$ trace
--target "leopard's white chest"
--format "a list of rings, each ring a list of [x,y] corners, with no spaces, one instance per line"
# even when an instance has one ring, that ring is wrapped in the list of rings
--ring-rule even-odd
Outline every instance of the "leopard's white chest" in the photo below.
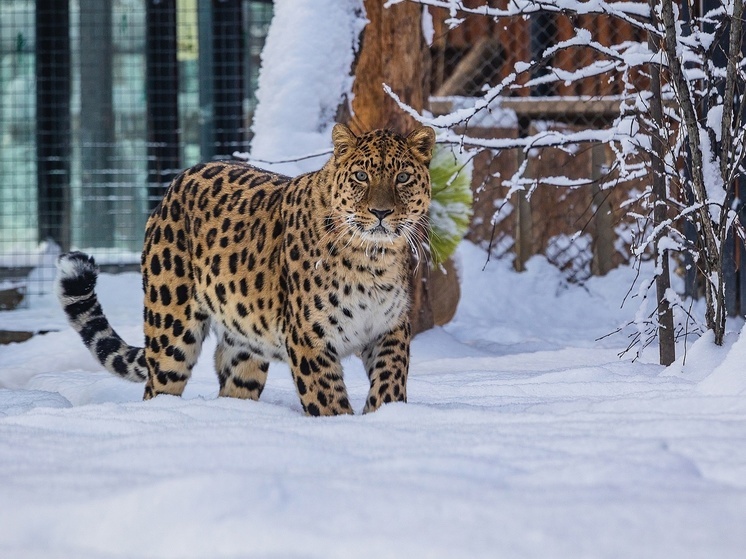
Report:
[[[357,285],[349,294],[342,293],[338,295],[339,304],[330,315],[331,328],[330,337],[333,344],[337,347],[340,354],[348,355],[359,351],[382,335],[397,326],[401,321],[402,314],[406,312],[408,306],[407,293],[403,287],[391,284],[364,286]]]

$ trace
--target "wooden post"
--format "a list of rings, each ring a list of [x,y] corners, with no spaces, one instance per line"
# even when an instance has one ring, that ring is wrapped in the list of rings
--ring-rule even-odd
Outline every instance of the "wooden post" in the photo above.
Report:
[[[592,189],[594,214],[593,219],[595,227],[595,236],[593,244],[593,250],[592,271],[593,275],[606,275],[613,267],[614,239],[613,225],[611,214],[611,205],[609,201],[609,191],[601,189],[598,183],[603,178],[606,165],[606,148],[604,144],[597,143],[591,147],[591,160],[592,168],[591,175],[594,182]]]
[[[530,201],[524,191],[520,191],[515,194],[515,256],[514,267],[516,271],[521,272],[525,270],[525,262],[534,254],[533,245],[533,225],[531,207]],[[530,119],[526,117],[519,117],[519,137],[525,138],[528,134],[528,130],[530,125]],[[519,168],[526,159],[527,155],[521,148],[517,150],[517,164]]]
[[[515,207],[516,223],[515,257],[514,266],[517,272],[521,272],[525,271],[525,263],[533,254],[533,226],[530,201],[527,197],[525,192],[522,191],[515,194],[516,203]],[[519,158],[524,155],[521,151]]]

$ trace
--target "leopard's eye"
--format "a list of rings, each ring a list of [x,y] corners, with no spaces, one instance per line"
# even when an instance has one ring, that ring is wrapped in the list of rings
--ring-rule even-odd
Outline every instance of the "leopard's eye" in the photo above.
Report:
[[[410,178],[410,173],[405,172],[401,172],[396,176],[396,181],[399,183],[403,183],[407,182]]]
[[[368,177],[367,173],[363,171],[357,171],[354,176],[355,176],[356,180],[360,181],[361,182],[367,181]]]

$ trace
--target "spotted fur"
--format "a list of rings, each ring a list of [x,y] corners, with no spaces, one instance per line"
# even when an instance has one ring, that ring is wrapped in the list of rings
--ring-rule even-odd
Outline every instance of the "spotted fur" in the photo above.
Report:
[[[341,358],[356,352],[362,357],[371,384],[363,411],[371,411],[390,401],[406,401],[410,338],[408,280],[411,250],[418,244],[417,230],[427,214],[430,198],[429,164],[435,132],[423,126],[405,138],[383,129],[356,137],[346,126],[336,125],[333,131],[334,154],[321,170],[291,179],[236,162],[216,162],[194,166],[177,176],[147,223],[142,261],[145,348],[131,347],[118,336],[105,317],[94,292],[97,270],[93,258],[78,252],[60,257],[57,292],[66,314],[90,351],[109,371],[131,381],[146,381],[144,399],[160,394],[182,394],[210,326],[218,336],[215,364],[222,396],[258,399],[264,387],[270,361],[288,361],[303,409],[309,416],[353,413],[343,380]]]

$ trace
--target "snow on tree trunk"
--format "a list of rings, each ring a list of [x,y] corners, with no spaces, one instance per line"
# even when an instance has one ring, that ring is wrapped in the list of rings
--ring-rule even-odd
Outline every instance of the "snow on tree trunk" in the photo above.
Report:
[[[295,175],[320,168],[331,151],[331,130],[337,119],[338,111],[348,103],[351,95],[353,79],[351,74],[361,32],[365,24],[362,0],[275,0],[274,13],[261,58],[262,62],[257,93],[258,104],[254,118],[250,159],[263,167],[290,175]],[[299,159],[311,155],[319,156],[283,163],[274,162]]]

